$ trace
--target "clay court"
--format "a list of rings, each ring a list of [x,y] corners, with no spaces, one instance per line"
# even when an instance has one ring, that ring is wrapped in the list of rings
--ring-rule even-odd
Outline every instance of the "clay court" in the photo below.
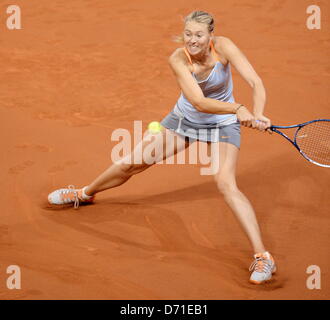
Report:
[[[274,124],[288,125],[321,118],[329,118],[330,34],[330,5],[328,1],[282,0],[230,0],[201,2],[176,0],[102,1],[55,0],[48,4],[35,0],[17,0],[22,16],[22,30],[8,30],[6,25],[8,1],[0,5],[0,56],[1,168],[0,271],[0,299],[330,299],[329,212],[329,186],[330,170],[310,164],[287,142],[276,134],[271,135],[242,127],[242,143],[238,168],[238,185],[251,201],[256,211],[265,244],[277,261],[278,270],[271,283],[259,287],[248,283],[253,252],[246,236],[219,193],[212,177],[200,175],[201,164],[156,165],[119,187],[99,194],[94,205],[57,210],[47,207],[47,194],[53,190],[72,184],[78,187],[86,185],[111,164],[110,153],[116,142],[111,141],[111,133],[118,128],[132,130],[134,120],[142,120],[145,128],[150,121],[160,121],[173,107],[181,92],[167,63],[169,55],[181,44],[173,42],[172,37],[181,33],[183,16],[197,9],[210,12],[216,19],[215,35],[230,37],[246,55],[263,81],[267,91],[266,115]],[[252,102],[251,89],[233,68],[235,100],[250,106]],[[308,30],[306,8],[312,4],[320,5],[322,12],[322,29]],[[21,270],[21,290],[9,290],[6,286],[8,265],[18,265]],[[306,285],[307,267],[315,264],[321,268],[321,289],[309,290]]]

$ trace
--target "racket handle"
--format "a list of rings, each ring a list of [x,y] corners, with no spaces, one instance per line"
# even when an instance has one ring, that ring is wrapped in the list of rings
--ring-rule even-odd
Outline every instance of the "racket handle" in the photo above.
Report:
[[[270,127],[265,130],[269,130],[274,131],[273,129],[275,128],[272,126],[270,126]],[[258,120],[255,121],[258,122],[262,122],[264,121]]]

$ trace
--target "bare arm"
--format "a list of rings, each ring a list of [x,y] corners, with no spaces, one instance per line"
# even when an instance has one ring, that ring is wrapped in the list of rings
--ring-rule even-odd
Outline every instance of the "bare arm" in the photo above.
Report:
[[[269,119],[263,116],[264,109],[266,101],[266,92],[262,81],[248,60],[245,56],[239,49],[230,39],[223,37],[218,37],[218,44],[221,51],[226,58],[236,69],[242,77],[251,87],[253,91],[253,112],[256,120],[260,120],[266,123],[265,125],[258,125],[258,129],[264,129],[264,127],[270,127],[271,124]]]

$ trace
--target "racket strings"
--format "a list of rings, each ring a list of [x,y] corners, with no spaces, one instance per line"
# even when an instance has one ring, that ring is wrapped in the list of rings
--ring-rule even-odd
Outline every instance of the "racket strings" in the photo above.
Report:
[[[295,139],[297,144],[302,152],[310,159],[321,164],[326,165],[330,165],[330,121],[317,121],[306,125],[301,128],[297,131]]]

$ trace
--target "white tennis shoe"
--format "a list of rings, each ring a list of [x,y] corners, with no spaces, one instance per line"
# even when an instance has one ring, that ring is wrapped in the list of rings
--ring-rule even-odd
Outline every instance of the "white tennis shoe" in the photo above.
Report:
[[[89,196],[85,194],[85,190],[87,186],[81,189],[75,189],[74,185],[69,185],[68,188],[64,188],[60,189],[54,191],[48,195],[48,202],[51,204],[60,205],[73,204],[75,209],[79,208],[80,203],[89,203],[93,202],[94,198],[94,196]]]
[[[263,253],[256,253],[254,256],[255,259],[250,266],[249,271],[253,271],[250,278],[250,282],[254,284],[261,284],[271,279],[272,275],[276,270],[276,266],[273,258],[270,253],[267,251]]]

